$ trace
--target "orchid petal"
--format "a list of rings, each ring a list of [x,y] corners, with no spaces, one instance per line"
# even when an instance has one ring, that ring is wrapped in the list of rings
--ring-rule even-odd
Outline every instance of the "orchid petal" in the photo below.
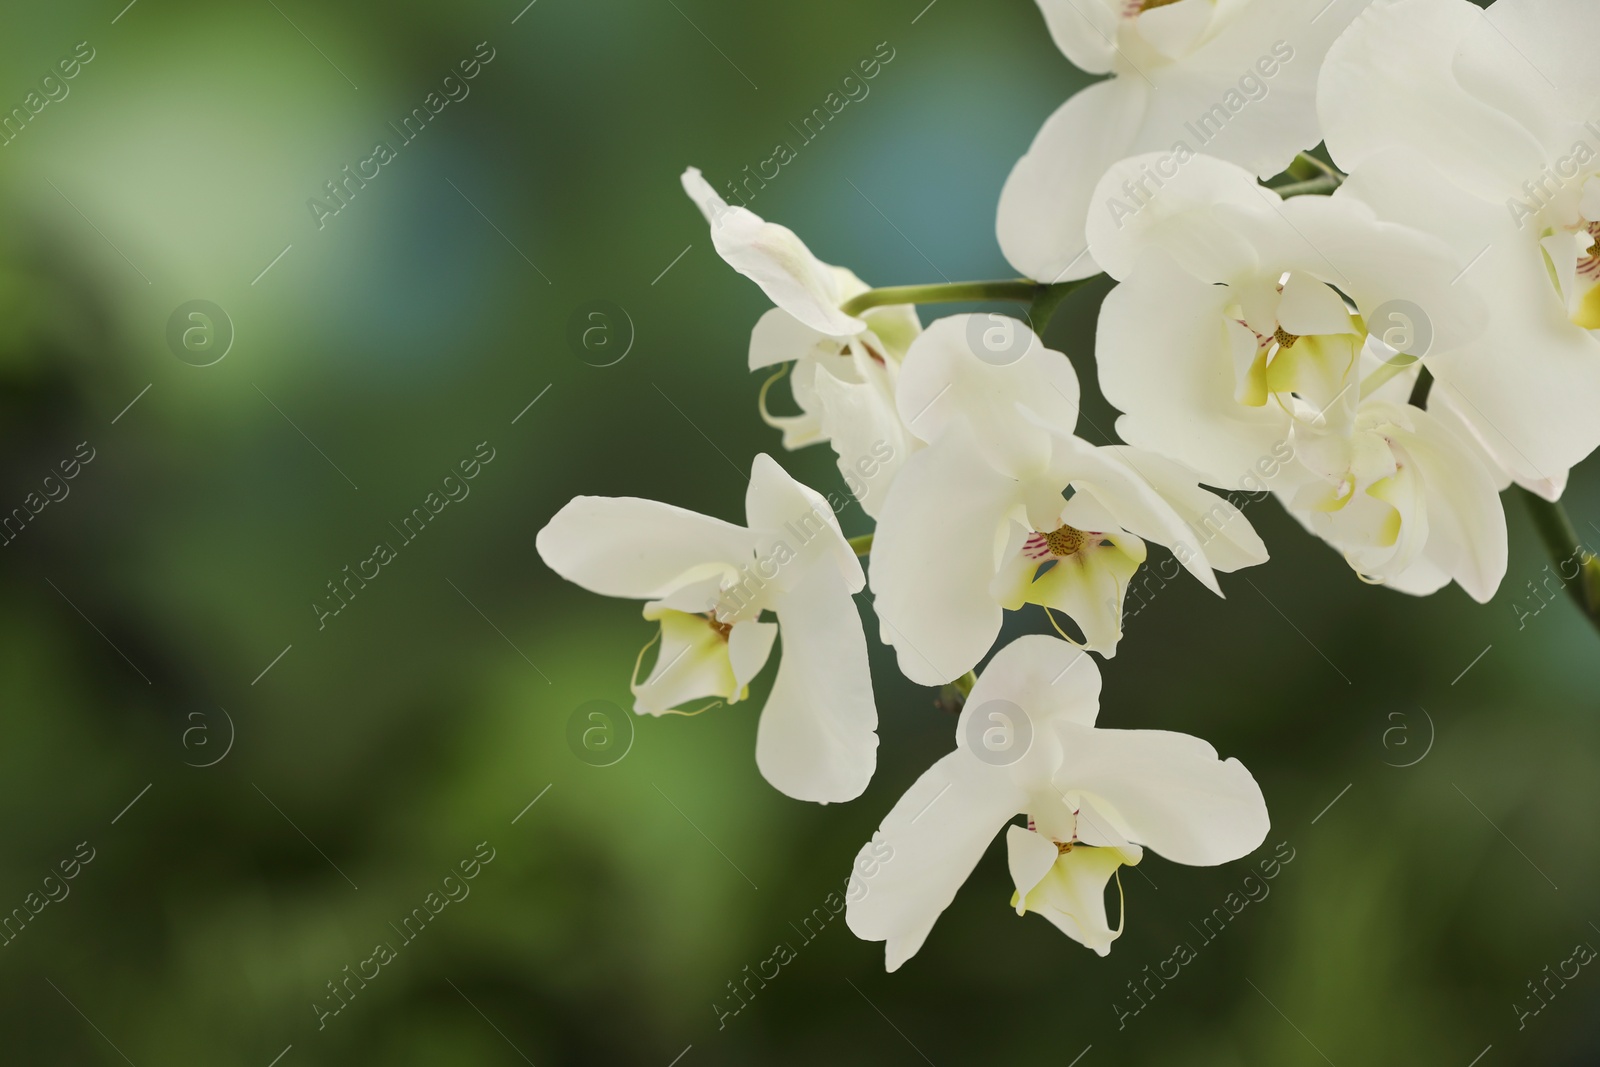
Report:
[[[857,866],[886,846],[892,857],[881,863],[862,896],[848,901],[846,915],[848,926],[861,939],[886,942],[886,970],[895,971],[921,947],[940,914],[946,909],[1004,824],[1023,809],[1027,796],[1003,769],[985,765],[961,748],[940,759],[911,786],[884,819],[873,844],[864,845]]]
[[[617,498],[578,496],[564,506],[536,536],[536,548],[546,565],[564,578],[600,595],[639,599],[659,598],[690,582],[712,576],[731,575],[752,556],[757,541],[749,531],[729,523],[663,503],[631,497]]]
[[[1245,856],[1261,844],[1271,826],[1264,799],[1254,777],[1237,759],[1219,760],[1216,750],[1202,739],[1168,731],[1092,729],[1057,719],[1051,724],[1062,744],[1064,759],[1053,780],[1061,791],[1090,797],[1096,810],[1127,840],[1147,846],[1174,862],[1200,866],[1218,865]]]
[[[713,243],[719,255],[739,272],[754,281],[773,302],[809,328],[832,337],[849,337],[866,330],[866,323],[839,310],[839,305],[849,298],[833,268],[820,262],[790,229],[765,221],[742,206],[729,206],[695,168],[690,167],[681,178],[685,190],[710,222]]]
[[[837,570],[826,566],[809,569],[801,582],[774,597],[773,606],[783,637],[782,656],[772,690],[762,711],[757,733],[756,761],[764,777],[781,792],[796,799],[823,803],[844,802],[862,794],[876,767],[877,717],[863,627],[845,580]]]

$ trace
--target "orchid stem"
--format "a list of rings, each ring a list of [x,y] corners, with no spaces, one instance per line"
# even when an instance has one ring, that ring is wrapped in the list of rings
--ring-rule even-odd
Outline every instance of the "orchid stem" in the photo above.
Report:
[[[874,307],[893,305],[996,301],[1014,301],[1027,303],[1033,301],[1040,286],[1026,279],[898,286],[873,289],[858,295],[841,306],[841,311],[852,316]]]
[[[1031,305],[1035,329],[1040,331],[1048,320],[1062,300],[1091,279],[1082,279],[1050,285],[1025,279],[968,282],[888,287],[870,290],[860,294],[843,304],[840,311],[853,316],[875,307],[894,305],[1012,301]]]
[[[1303,180],[1319,176],[1332,177],[1341,182],[1344,177],[1337,169],[1307,152],[1300,152],[1286,170],[1292,177]]]
[[[1425,366],[1420,369],[1419,375],[1414,385],[1408,401],[1409,405],[1421,409],[1426,409],[1427,401],[1432,389],[1434,378]]]
[[[1286,172],[1295,181],[1276,187],[1275,191],[1284,199],[1304,195],[1328,195],[1337,189],[1347,176],[1325,162],[1308,153],[1302,152],[1291,163]]]
[[[1074,292],[1100,275],[1096,275],[1089,278],[1043,287],[1036,295],[1029,308],[1029,317],[1036,332],[1042,338],[1049,323],[1064,300]]]
[[[1284,199],[1305,195],[1330,195],[1343,183],[1337,175],[1328,174],[1317,177],[1276,187],[1272,190]]]
[[[1549,501],[1519,486],[1516,491],[1524,499],[1535,526],[1556,564],[1558,573],[1582,612],[1596,628],[1600,630],[1600,558],[1582,544],[1563,505],[1558,501]],[[1571,580],[1565,575],[1563,567],[1569,561],[1577,563],[1578,569]]]
[[[977,680],[974,672],[970,671],[962,677],[940,687],[939,693],[934,705],[953,714],[960,714]]]
[[[874,534],[869,533],[848,539],[848,542],[858,557],[868,557],[872,549]]]

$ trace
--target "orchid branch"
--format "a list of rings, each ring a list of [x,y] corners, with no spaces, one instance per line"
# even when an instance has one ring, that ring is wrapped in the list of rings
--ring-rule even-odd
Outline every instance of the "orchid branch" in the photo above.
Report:
[[[1300,152],[1287,168],[1287,172],[1294,178],[1303,180],[1318,176],[1328,176],[1342,182],[1345,176],[1333,166],[1306,152]]]
[[[1304,195],[1328,195],[1337,189],[1347,177],[1335,168],[1311,155],[1302,151],[1290,165],[1286,173],[1296,180],[1273,189],[1284,199]]]
[[[1290,183],[1273,189],[1283,199],[1306,195],[1328,195],[1335,191],[1342,183],[1342,179],[1334,175],[1325,175],[1314,178]]]
[[[1434,379],[1429,370],[1425,366],[1420,369],[1419,375],[1414,385],[1408,401],[1410,406],[1425,409],[1428,398],[1430,394]]]
[[[897,286],[872,289],[858,295],[843,304],[840,309],[845,314],[854,316],[874,307],[893,305],[991,301],[1013,301],[1027,303],[1034,299],[1040,286],[1027,279]]]
[[[961,677],[940,687],[939,694],[935,701],[935,705],[953,714],[960,714],[977,680],[976,672],[970,671]]]
[[[1095,275],[1085,279],[1043,287],[1034,298],[1029,309],[1029,317],[1036,332],[1042,337],[1048,324],[1064,300],[1079,288],[1104,275]]]
[[[1519,486],[1517,491],[1527,505],[1530,515],[1570,594],[1591,624],[1600,630],[1600,559],[1582,544],[1564,507],[1559,501],[1549,501]],[[1569,580],[1561,568],[1569,561],[1578,562],[1578,570],[1574,576],[1578,580]]]
[[[1036,312],[1043,311],[1046,320],[1063,299],[1092,279],[1081,279],[1051,285],[1024,279],[888,287],[869,290],[844,303],[839,310],[853,316],[875,307],[894,305],[1008,301],[1029,304]],[[1043,326],[1035,323],[1036,330]]]

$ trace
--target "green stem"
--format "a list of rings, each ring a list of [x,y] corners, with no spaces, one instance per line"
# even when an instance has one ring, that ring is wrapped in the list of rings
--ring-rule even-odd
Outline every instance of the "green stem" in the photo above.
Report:
[[[940,687],[938,695],[935,700],[934,705],[952,714],[959,714],[964,706],[976,682],[976,675],[969,671],[966,675]]]
[[[1525,501],[1531,517],[1569,592],[1592,625],[1600,630],[1600,558],[1583,546],[1562,504],[1549,501],[1519,486],[1517,491]],[[1578,562],[1579,569],[1573,580],[1568,579],[1561,567],[1568,561]]]
[[[1289,166],[1286,172],[1296,179],[1303,180],[1319,176],[1327,176],[1342,181],[1344,176],[1333,167],[1309,153],[1300,152]]]
[[[1424,366],[1421,370],[1409,398],[1409,404],[1415,407],[1425,409],[1426,405],[1434,380],[1429,370]]]
[[[976,682],[976,675],[971,671],[962,677],[940,687],[935,706],[953,714],[959,714],[964,706]]]
[[[1003,300],[1030,303],[1035,299],[1041,286],[1026,279],[999,281],[986,281],[888,287],[870,290],[851,299],[841,306],[841,311],[853,316],[874,307],[891,305],[995,301]]]
[[[1034,329],[1040,333],[1063,299],[1092,279],[1083,279],[1049,285],[1025,279],[969,282],[889,287],[869,290],[842,304],[841,311],[853,316],[875,307],[894,305],[1009,301],[1030,304]]]
[[[848,542],[858,557],[866,557],[870,555],[875,535],[870,533],[847,539]]]
[[[1329,195],[1339,187],[1343,181],[1335,175],[1329,174],[1276,187],[1272,190],[1276,192],[1284,199],[1305,195]]]
[[[1066,298],[1099,276],[1097,275],[1088,278],[1042,287],[1035,297],[1029,309],[1029,316],[1036,333],[1042,338],[1050,321]]]

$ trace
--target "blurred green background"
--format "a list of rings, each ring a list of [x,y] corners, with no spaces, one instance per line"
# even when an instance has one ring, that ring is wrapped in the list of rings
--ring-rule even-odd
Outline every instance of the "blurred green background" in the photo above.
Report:
[[[1,905],[32,917],[0,950],[2,1060],[20,1064],[646,1064],[1178,1063],[1199,1065],[1592,1064],[1600,1051],[1599,976],[1585,968],[1533,1016],[1530,990],[1584,942],[1599,945],[1597,638],[1564,598],[1526,616],[1546,561],[1516,500],[1507,497],[1513,561],[1498,599],[1480,608],[1453,587],[1425,601],[1366,586],[1268,501],[1250,509],[1274,560],[1225,582],[1226,601],[1177,582],[1132,620],[1122,654],[1106,664],[1103,724],[1193,731],[1253,768],[1275,817],[1263,855],[1295,856],[1212,944],[1194,932],[1256,863],[1197,870],[1152,858],[1126,878],[1128,932],[1104,960],[1005,905],[1012,891],[998,842],[915,958],[895,975],[837,919],[808,941],[795,928],[844,883],[854,853],[907,785],[953,743],[953,719],[874,651],[882,743],[877,779],[858,802],[821,808],[781,797],[755,771],[752,704],[638,724],[622,761],[591,767],[567,745],[568,718],[587,700],[628,704],[627,675],[650,632],[635,604],[599,599],[554,578],[533,552],[534,533],[574,493],[647,495],[738,521],[749,458],[778,444],[758,419],[744,347],[765,299],[718,260],[677,175],[696,164],[718,185],[759,162],[884,42],[894,60],[750,205],[875,284],[1007,276],[992,227],[1001,182],[1046,115],[1085,80],[1056,53],[1027,0],[754,5],[723,0],[345,3],[75,0],[8,11],[0,105],[17,106],[84,40],[95,56],[0,154],[0,511],[22,506],[85,441],[95,457],[0,553]],[[420,537],[320,630],[316,603],[483,441],[496,457]],[[465,58],[494,58],[397,158],[320,229],[306,201],[363,158]],[[329,991],[484,842],[494,860],[335,1017]],[[168,318],[193,299],[221,305],[236,337],[221,362],[196,368],[168,348]],[[590,366],[567,341],[573,314],[597,299],[625,309],[635,343],[615,366]],[[1088,384],[1099,284],[1075,295],[1050,332]],[[1199,956],[1119,1027],[1130,990],[1185,940]],[[1566,501],[1589,544],[1600,540],[1600,491],[1593,464],[1576,473]],[[783,941],[798,955],[736,1016],[729,990]],[[824,447],[781,458],[824,492],[842,488]],[[1102,441],[1114,415],[1095,396],[1081,432]],[[81,846],[93,859],[68,883],[44,881]]]

